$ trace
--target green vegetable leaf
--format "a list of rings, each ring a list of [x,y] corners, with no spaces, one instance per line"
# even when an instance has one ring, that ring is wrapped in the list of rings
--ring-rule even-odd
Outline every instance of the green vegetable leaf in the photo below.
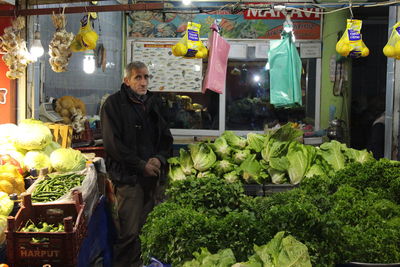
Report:
[[[226,140],[223,136],[221,136],[217,138],[212,145],[212,147],[215,153],[222,159],[229,158],[231,152],[231,148],[228,144]]]
[[[226,140],[230,146],[241,149],[245,148],[247,144],[247,140],[244,138],[236,135],[234,132],[230,131],[225,131],[222,135]]]
[[[208,144],[202,143],[199,143],[195,144],[191,144],[188,146],[190,151],[190,154],[194,164],[194,168],[199,171],[205,171],[209,169],[215,162],[216,160],[216,156],[215,154]]]
[[[287,158],[290,164],[288,170],[289,177],[292,184],[296,184],[300,183],[310,167],[311,164],[314,160],[316,152],[314,147],[301,144],[296,142],[292,142],[289,147],[288,151]]]
[[[345,155],[341,152],[347,148],[346,145],[342,144],[341,143],[334,140],[328,143],[323,143],[320,147],[320,153],[325,160],[330,164],[335,171],[343,169],[345,166]]]
[[[264,146],[265,136],[265,135],[255,133],[251,133],[251,132],[247,134],[247,139],[248,147],[258,153],[262,150]]]

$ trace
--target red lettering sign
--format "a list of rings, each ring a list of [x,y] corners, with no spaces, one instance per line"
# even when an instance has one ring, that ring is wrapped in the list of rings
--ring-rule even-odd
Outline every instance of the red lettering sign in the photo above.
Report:
[[[244,18],[247,19],[251,20],[258,19],[280,19],[285,20],[285,16],[282,12],[274,10],[275,9],[262,9],[262,7],[260,4],[260,9],[256,8],[258,7],[253,7],[249,9],[244,12]],[[320,20],[321,18],[321,14],[311,13],[310,12],[321,12],[321,10],[317,8],[302,8],[303,11],[296,10],[292,10],[291,13],[291,19],[294,20]],[[258,5],[256,4],[251,4],[254,5]]]

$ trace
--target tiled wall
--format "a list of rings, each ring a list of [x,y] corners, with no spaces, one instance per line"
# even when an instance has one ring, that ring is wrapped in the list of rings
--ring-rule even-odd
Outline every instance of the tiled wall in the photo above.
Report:
[[[46,97],[53,97],[57,98],[66,95],[71,95],[80,98],[87,105],[87,113],[90,115],[98,114],[100,99],[104,94],[113,92],[119,90],[121,82],[121,70],[122,50],[122,12],[104,12],[98,14],[98,18],[94,23],[94,29],[100,36],[98,43],[103,43],[107,54],[107,66],[104,73],[101,68],[97,68],[93,74],[86,74],[83,70],[83,62],[84,52],[73,53],[70,59],[67,72],[59,73],[52,71],[49,64],[48,45],[54,33],[55,28],[51,20],[51,16],[39,16],[40,23],[41,39],[45,52],[43,59],[45,65],[44,72],[44,93]],[[66,31],[76,34],[80,27],[80,20],[84,14],[66,14],[67,20]],[[108,1],[101,4],[115,4],[115,1]],[[99,30],[99,23],[101,28],[101,33]]]

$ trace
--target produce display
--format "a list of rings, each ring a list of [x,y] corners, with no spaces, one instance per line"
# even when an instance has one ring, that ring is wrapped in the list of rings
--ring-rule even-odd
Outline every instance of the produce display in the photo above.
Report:
[[[303,179],[313,176],[314,174],[327,175],[344,168],[346,164],[353,162],[366,162],[374,160],[372,154],[365,150],[357,150],[349,148],[344,144],[334,141],[323,144],[319,147],[302,144],[295,140],[303,135],[303,131],[293,128],[290,123],[276,130],[272,130],[265,134],[249,133],[246,138],[236,135],[230,131],[226,131],[212,143],[203,142],[189,145],[188,150],[180,149],[180,156],[169,159],[170,167],[169,176],[171,180],[180,180],[195,176],[199,178],[205,176],[222,177],[230,182],[240,180],[246,183],[269,183],[280,184],[284,183],[299,184]]]
[[[53,135],[47,125],[40,121],[29,119],[20,122],[18,126],[14,124],[0,124],[0,246],[5,242],[5,233],[8,223],[7,218],[16,206],[14,202],[21,198],[22,193],[29,192],[33,202],[40,203],[56,201],[63,203],[71,200],[71,190],[77,190],[82,193],[82,198],[88,207],[85,211],[85,215],[89,218],[97,199],[96,174],[93,165],[86,170],[86,159],[80,151],[69,148],[63,148],[57,143],[53,141]],[[63,212],[57,215],[47,213],[40,216],[41,222],[37,222],[37,218],[29,218],[35,221],[36,225],[30,220],[24,225],[18,225],[18,232],[23,232],[20,237],[13,236],[12,242],[20,244],[16,240],[20,238],[27,241],[23,249],[27,249],[26,244],[33,245],[32,250],[37,251],[39,245],[47,246],[53,242],[62,243],[67,246],[66,242],[76,242],[76,238],[69,239],[62,236],[65,232],[62,223],[54,223],[54,216],[61,216],[59,222],[68,214]],[[50,218],[51,224],[45,222],[46,218]],[[50,237],[48,233],[55,232],[54,236]],[[20,215],[26,220],[28,215]],[[45,233],[44,237],[35,233]],[[53,205],[63,205],[61,204],[50,204],[49,209]],[[80,239],[85,236],[82,231]],[[27,264],[19,262],[23,266],[27,266]],[[75,256],[70,258],[73,260]]]
[[[307,247],[290,235],[285,236],[285,232],[280,232],[275,235],[275,237],[265,245],[261,246],[254,245],[254,250],[255,254],[249,257],[249,261],[237,263],[235,257],[231,249],[224,249],[215,254],[210,253],[207,248],[202,248],[200,253],[197,252],[193,253],[195,259],[184,263],[182,267],[209,267],[213,266],[224,267],[251,267],[274,266],[287,267],[291,266],[304,267],[312,267]]]
[[[11,124],[1,125],[0,144],[0,165],[11,165],[15,166],[20,175],[14,176],[19,184],[18,179],[22,177],[26,172],[32,169],[40,170],[47,169],[49,173],[53,170],[60,172],[79,171],[84,169],[86,165],[86,159],[79,150],[61,148],[59,144],[53,141],[53,136],[49,128],[43,122],[31,119],[21,121],[18,126]],[[8,166],[7,173],[4,168],[4,176],[12,170]],[[21,189],[20,192],[26,191]]]
[[[54,201],[60,198],[69,192],[74,188],[81,185],[86,176],[74,173],[69,174],[50,174],[38,182],[33,191],[31,197],[33,202],[49,202]]]
[[[51,41],[49,45],[49,56],[50,54],[49,62],[51,67],[53,71],[58,72],[63,72],[67,71],[68,62],[70,57],[71,57],[72,53],[70,49],[71,44],[74,38],[74,34],[70,33],[65,30],[66,24],[66,18],[64,13],[60,14],[56,14],[55,15],[53,11],[52,20],[56,30]]]
[[[231,183],[211,175],[200,179],[192,176],[185,179],[172,181],[167,190],[167,201],[157,206],[150,214],[140,236],[142,243],[142,258],[147,261],[151,256],[163,262],[181,267],[186,261],[193,261],[193,253],[205,248],[213,254],[225,249],[231,249],[236,260],[242,264],[235,266],[270,266],[260,264],[250,265],[255,245],[262,246],[279,232],[285,231],[307,247],[312,266],[321,267],[332,267],[336,264],[352,262],[379,263],[393,263],[400,262],[400,171],[400,162],[385,160],[376,161],[372,160],[364,163],[356,162],[350,163],[339,170],[325,175],[314,175],[302,180],[299,186],[289,191],[275,194],[269,197],[249,197],[244,195],[240,182]],[[203,256],[215,258],[203,252]],[[282,267],[294,265],[282,263]],[[197,256],[195,260],[199,262],[201,258]],[[210,264],[209,267],[222,265]]]
[[[26,45],[26,41],[21,37],[22,31],[25,27],[25,17],[19,16],[12,22],[12,26],[4,28],[4,34],[0,38],[0,48],[7,53],[1,57],[9,69],[5,75],[10,79],[15,79],[19,78],[24,75],[24,73],[26,66],[34,61],[34,59],[27,49]]]

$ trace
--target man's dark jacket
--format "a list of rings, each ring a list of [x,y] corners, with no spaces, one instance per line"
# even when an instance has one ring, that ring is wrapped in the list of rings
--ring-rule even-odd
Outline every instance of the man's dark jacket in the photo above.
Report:
[[[106,162],[107,171],[113,181],[118,184],[128,184],[133,185],[142,180],[144,168],[149,157],[157,157],[161,162],[164,169],[166,166],[166,159],[171,155],[173,139],[167,123],[163,118],[160,112],[160,99],[150,92],[146,92],[147,99],[143,102],[133,96],[131,88],[122,83],[121,90],[108,97],[102,107],[101,113],[102,136],[105,149],[107,155]]]

